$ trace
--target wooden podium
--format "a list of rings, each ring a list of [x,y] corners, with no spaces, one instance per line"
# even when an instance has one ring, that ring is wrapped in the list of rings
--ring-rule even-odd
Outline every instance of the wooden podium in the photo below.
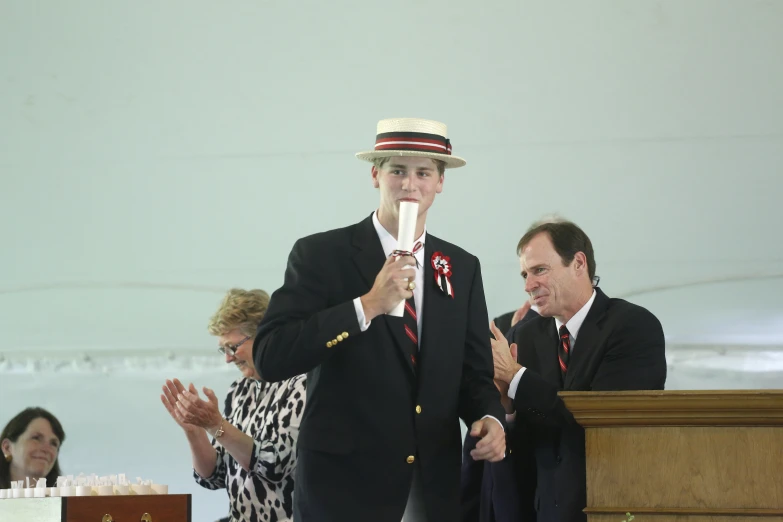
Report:
[[[783,390],[753,390],[749,391],[649,391],[627,392],[560,392],[561,397],[578,422],[585,428],[586,444],[587,513],[589,522],[620,522],[629,511],[637,522],[769,522],[783,522]]]

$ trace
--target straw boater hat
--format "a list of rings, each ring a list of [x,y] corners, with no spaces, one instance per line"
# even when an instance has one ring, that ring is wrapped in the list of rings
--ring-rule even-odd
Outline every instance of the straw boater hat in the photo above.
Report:
[[[443,161],[446,168],[456,168],[466,165],[465,159],[451,155],[452,148],[447,135],[447,125],[437,121],[414,118],[393,118],[378,121],[375,150],[357,153],[356,158],[371,162],[377,158],[397,156],[412,156],[423,157]]]

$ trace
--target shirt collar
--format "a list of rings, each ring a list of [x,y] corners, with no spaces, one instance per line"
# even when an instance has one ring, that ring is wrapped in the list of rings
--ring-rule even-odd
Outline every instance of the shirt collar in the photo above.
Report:
[[[381,242],[385,257],[389,257],[393,251],[397,249],[397,241],[383,226],[377,218],[377,211],[373,212],[372,219],[376,232]],[[419,242],[422,244],[422,248],[414,255],[420,264],[423,263],[424,247],[426,236],[426,224],[423,234],[413,243]]]
[[[576,340],[579,331],[596,297],[596,293],[594,289],[591,297],[587,302],[566,324],[568,330],[571,337]],[[556,327],[558,332],[563,323],[555,317]]]

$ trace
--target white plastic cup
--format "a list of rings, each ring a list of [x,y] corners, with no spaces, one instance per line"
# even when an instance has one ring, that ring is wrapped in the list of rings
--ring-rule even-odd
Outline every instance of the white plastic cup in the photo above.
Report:
[[[115,485],[114,488],[114,493],[117,495],[129,495],[130,493],[130,486],[128,485]]]
[[[24,498],[34,498],[35,488],[24,488]]]
[[[164,495],[168,494],[168,486],[166,485],[157,484],[153,484],[152,483],[151,488],[153,494],[160,494]]]
[[[76,490],[75,495],[78,496],[92,496],[92,487],[90,486],[76,486]]]
[[[150,495],[151,493],[151,489],[149,485],[132,484],[131,487],[132,492],[137,495]]]
[[[113,486],[109,485],[106,485],[102,486],[98,486],[92,489],[96,492],[98,496],[111,496],[114,494],[114,490]]]

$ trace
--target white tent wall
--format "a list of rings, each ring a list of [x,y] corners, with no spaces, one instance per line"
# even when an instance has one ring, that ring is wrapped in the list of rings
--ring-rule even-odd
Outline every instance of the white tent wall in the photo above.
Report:
[[[172,492],[193,492],[195,520],[213,521],[226,512],[226,494],[200,489],[192,482],[188,445],[157,399],[164,378],[176,376],[223,393],[237,373],[221,361],[205,325],[227,287],[276,288],[281,284],[288,252],[298,236],[359,221],[374,210],[378,197],[370,182],[369,167],[352,156],[371,147],[378,118],[415,115],[447,122],[456,154],[468,159],[467,167],[449,173],[427,221],[429,230],[480,256],[490,316],[514,309],[525,299],[514,247],[529,223],[553,211],[579,223],[593,239],[603,290],[650,308],[662,321],[667,336],[670,389],[783,387],[783,243],[779,239],[783,172],[783,2],[757,0],[503,1],[483,4],[463,1],[331,2],[269,0],[134,2],[0,0],[0,424],[27,405],[50,407],[68,431],[61,459],[67,472],[124,473],[167,482]]]

